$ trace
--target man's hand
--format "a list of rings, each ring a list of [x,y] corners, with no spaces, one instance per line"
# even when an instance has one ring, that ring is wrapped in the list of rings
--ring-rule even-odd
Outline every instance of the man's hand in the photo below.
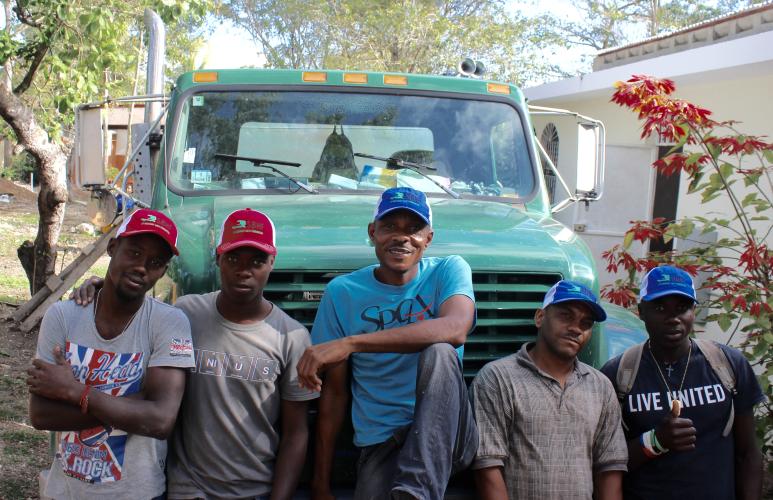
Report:
[[[76,303],[76,304],[84,306],[94,301],[98,290],[101,289],[104,284],[104,279],[97,276],[92,276],[84,281],[78,288],[72,291],[68,298]]]
[[[299,383],[302,387],[319,392],[322,388],[322,379],[318,376],[332,366],[347,360],[352,352],[351,348],[351,344],[348,338],[344,338],[308,347],[298,363],[297,368],[299,379]]]
[[[53,351],[55,364],[48,363],[39,359],[34,359],[31,366],[27,371],[28,376],[27,383],[30,393],[44,398],[72,403],[76,403],[80,396],[83,386],[75,379],[70,366],[65,359],[60,346],[56,346]]]
[[[681,418],[674,417],[670,411],[655,431],[658,442],[664,447],[671,451],[687,451],[695,449],[696,435],[696,430],[691,419]]]

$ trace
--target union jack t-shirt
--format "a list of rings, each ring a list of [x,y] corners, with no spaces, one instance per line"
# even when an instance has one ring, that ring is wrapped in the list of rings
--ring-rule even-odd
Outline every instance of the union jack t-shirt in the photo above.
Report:
[[[77,431],[68,431],[61,434],[57,456],[66,475],[91,483],[111,482],[120,480],[122,475],[125,449],[128,434],[124,431],[106,426],[99,426],[94,428]],[[73,373],[79,382],[92,386],[92,390],[98,390],[114,396],[124,396],[139,392],[142,382],[144,353],[116,353],[90,348],[67,341],[65,356],[72,368]]]
[[[95,326],[93,305],[82,307],[71,301],[56,302],[46,313],[41,324],[36,357],[50,363],[55,362],[53,352],[58,346],[62,350],[76,380],[91,387],[92,396],[98,391],[117,397],[126,397],[144,390],[150,370],[155,367],[189,368],[193,366],[193,351],[188,320],[180,310],[147,296],[135,317],[119,336],[108,339],[102,338]],[[95,428],[62,432],[57,443],[55,457],[48,475],[44,496],[59,499],[108,498],[112,500],[132,500],[159,496],[166,489],[164,472],[167,450],[167,441],[132,433],[103,424]]]

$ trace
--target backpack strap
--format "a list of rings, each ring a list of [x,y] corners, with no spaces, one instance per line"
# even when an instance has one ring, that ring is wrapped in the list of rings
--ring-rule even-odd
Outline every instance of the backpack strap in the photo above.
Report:
[[[625,398],[632,388],[638,372],[644,345],[644,343],[640,343],[628,348],[622,355],[617,369],[616,380],[616,387],[618,398],[621,402]]]
[[[626,396],[631,390],[637,375],[643,351],[644,343],[640,343],[628,348],[622,355],[617,369],[615,385],[618,399],[622,407]],[[623,420],[623,428],[628,431],[628,427]]]
[[[703,355],[718,378],[731,399],[731,407],[729,417],[722,434],[723,437],[728,436],[732,430],[734,419],[734,407],[733,398],[736,394],[736,377],[731,364],[724,352],[716,342],[706,339],[693,338],[694,342]]]

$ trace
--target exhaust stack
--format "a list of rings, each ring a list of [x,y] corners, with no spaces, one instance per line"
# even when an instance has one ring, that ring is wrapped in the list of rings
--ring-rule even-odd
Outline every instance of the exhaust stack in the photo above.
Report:
[[[147,7],[144,12],[144,20],[148,30],[149,35],[147,69],[146,95],[150,95],[163,94],[164,76],[165,40],[165,26],[159,15]],[[146,124],[152,124],[160,115],[162,108],[162,102],[151,101],[146,104],[144,120]]]

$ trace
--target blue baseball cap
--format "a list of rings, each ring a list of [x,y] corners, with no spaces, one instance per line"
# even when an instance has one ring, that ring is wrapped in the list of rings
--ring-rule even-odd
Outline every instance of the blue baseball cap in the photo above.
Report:
[[[378,220],[387,214],[393,211],[402,209],[409,210],[416,214],[430,226],[432,225],[432,213],[426,197],[424,193],[409,187],[396,187],[387,189],[383,191],[378,201],[374,215],[374,220]]]
[[[685,271],[679,268],[672,266],[660,266],[652,269],[644,276],[641,283],[639,296],[640,300],[647,302],[668,295],[681,295],[689,298],[697,302],[695,290],[691,276]]]
[[[561,280],[554,285],[546,294],[541,308],[544,309],[551,305],[571,301],[581,301],[587,304],[591,310],[595,321],[600,322],[605,321],[607,317],[606,313],[599,303],[598,299],[594,293],[588,288],[581,284],[565,280]]]

